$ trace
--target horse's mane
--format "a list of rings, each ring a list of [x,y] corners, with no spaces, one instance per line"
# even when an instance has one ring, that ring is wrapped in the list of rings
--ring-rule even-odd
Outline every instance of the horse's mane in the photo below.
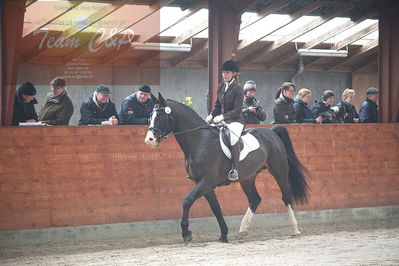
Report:
[[[205,121],[191,108],[184,104],[174,100],[168,99],[167,100],[167,105],[171,103],[178,108],[184,109],[183,110],[183,112],[190,115],[193,122],[197,122],[203,124],[205,124]],[[173,108],[172,109],[173,111]]]

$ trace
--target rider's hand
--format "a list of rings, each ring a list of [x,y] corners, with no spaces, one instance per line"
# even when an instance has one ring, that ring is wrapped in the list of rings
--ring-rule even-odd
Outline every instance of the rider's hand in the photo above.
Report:
[[[217,116],[212,120],[216,123],[219,123],[223,121],[224,119],[224,118],[223,114]]]
[[[213,116],[212,115],[208,115],[205,120],[206,123],[209,124],[210,124],[213,118]]]

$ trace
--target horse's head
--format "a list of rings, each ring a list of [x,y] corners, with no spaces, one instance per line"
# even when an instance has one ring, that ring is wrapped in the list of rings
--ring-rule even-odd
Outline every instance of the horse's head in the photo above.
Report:
[[[152,101],[154,102],[154,106],[152,114],[150,120],[150,125],[145,139],[145,143],[153,147],[157,147],[162,140],[167,137],[167,135],[174,131],[176,127],[176,122],[172,115],[172,111],[171,107],[167,105],[167,103],[160,93],[158,93],[158,99],[153,95],[151,94]]]

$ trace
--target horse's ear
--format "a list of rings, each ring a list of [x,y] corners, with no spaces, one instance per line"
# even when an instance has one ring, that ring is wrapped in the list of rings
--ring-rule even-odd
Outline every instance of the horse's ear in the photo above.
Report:
[[[151,92],[151,99],[154,104],[154,105],[159,103],[159,101]]]
[[[165,100],[162,96],[160,92],[158,92],[158,95],[159,103],[164,104],[165,104]]]

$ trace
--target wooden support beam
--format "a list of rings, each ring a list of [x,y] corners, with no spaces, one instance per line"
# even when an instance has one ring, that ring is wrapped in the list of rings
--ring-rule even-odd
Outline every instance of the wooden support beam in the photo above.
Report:
[[[0,84],[1,88],[0,99],[0,122],[2,126],[8,125],[12,125],[12,120],[17,77],[17,73],[19,61],[20,48],[22,37],[23,25],[26,2],[24,1],[11,1],[7,0],[1,2],[1,47],[1,77]]]
[[[32,35],[34,31],[42,28],[48,25],[70,11],[74,9],[85,1],[36,1],[27,6],[25,18],[26,23],[25,23],[23,31],[23,38],[28,37]]]
[[[71,39],[78,35],[81,32],[92,25],[96,23],[105,17],[114,12],[118,9],[124,6],[128,2],[124,1],[117,1],[106,5],[102,8],[90,15],[87,19],[88,23],[82,27],[79,28],[74,25],[66,29],[62,32],[52,37],[56,39],[62,37],[65,39]],[[43,54],[49,50],[49,46],[44,46],[40,49],[37,49],[33,52],[24,55],[24,59],[28,62],[37,57]],[[29,36],[25,37],[26,38]]]
[[[310,49],[333,37],[338,34],[345,30],[346,30],[377,14],[377,10],[371,9],[373,10],[367,10],[361,14],[358,18],[352,21],[350,20],[337,25],[329,30],[319,35],[313,39],[305,43],[298,48],[306,49]],[[279,57],[273,60],[274,66],[270,67],[272,69],[278,68],[278,66],[286,62],[288,62],[298,57],[296,49],[289,53],[285,53]]]
[[[294,13],[288,17],[286,18],[282,18],[279,22],[274,28],[270,28],[266,31],[259,32],[259,34],[257,35],[252,35],[241,41],[238,45],[238,50],[240,50],[254,43],[255,42],[260,40],[282,28],[288,24],[311,12],[320,7],[320,1],[315,1]]]
[[[399,21],[399,2],[392,0],[380,1],[379,26],[379,37],[380,43],[378,53],[379,51],[379,87],[380,91],[379,95],[379,121],[385,123],[398,121],[399,97],[399,48],[399,33],[398,29]]]
[[[348,57],[345,60],[341,59],[337,59],[337,62],[336,62],[325,67],[326,71],[332,71],[337,68],[345,64],[346,65],[352,61],[357,59],[360,56],[367,53],[370,53],[371,50],[377,50],[378,48],[378,40],[374,40],[372,41],[371,41],[365,45],[364,45],[355,51],[350,53]]]
[[[203,51],[207,49],[209,44],[207,40],[205,41],[204,41],[200,44],[193,47],[192,46],[192,50],[188,53],[184,53],[178,56],[172,60],[172,66],[175,67],[180,65],[184,62],[190,58]]]
[[[270,62],[274,61],[275,56],[272,54],[281,49],[286,45],[293,40],[306,33],[318,26],[339,15],[351,9],[353,5],[349,4],[345,4],[340,8],[336,9],[335,11],[324,16],[313,19],[312,21],[305,25],[301,25],[301,26],[285,36],[281,37],[270,45],[259,50],[254,52],[238,62],[242,66],[246,65],[252,61],[268,53],[268,61]],[[270,67],[270,63],[266,63],[266,67]]]
[[[331,49],[336,50],[338,50],[356,41],[373,32],[377,30],[378,30],[378,22],[376,22],[374,23],[361,29],[355,33],[348,37],[334,44]]]

